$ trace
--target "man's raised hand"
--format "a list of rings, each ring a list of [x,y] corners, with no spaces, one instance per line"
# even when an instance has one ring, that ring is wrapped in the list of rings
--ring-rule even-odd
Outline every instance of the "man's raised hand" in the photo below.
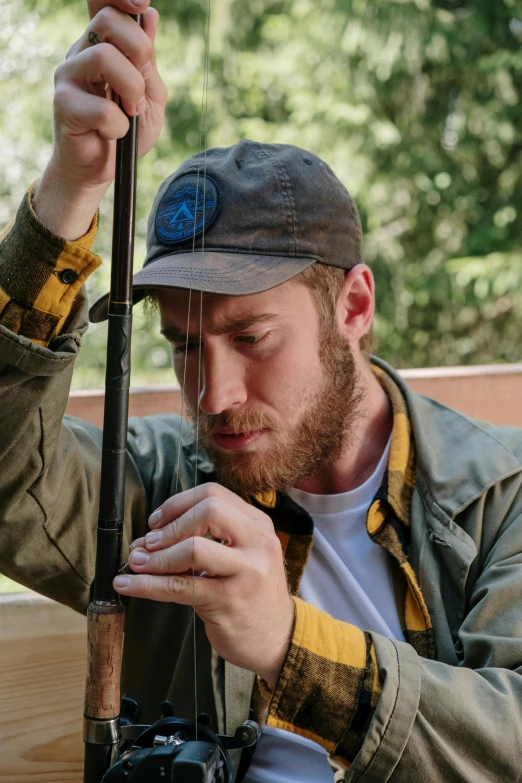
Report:
[[[58,68],[55,75],[54,126],[54,148],[52,157],[35,194],[34,205],[40,219],[52,230],[71,240],[85,233],[104,193],[114,178],[116,141],[128,131],[129,121],[114,99],[116,95],[121,97],[123,107],[130,116],[139,115],[138,153],[140,157],[147,153],[157,140],[162,126],[167,96],[166,88],[157,70],[154,51],[154,42],[158,20],[158,12],[148,7],[149,0],[135,3],[130,0],[89,0],[88,4],[91,20],[84,34],[70,49],[64,62]],[[143,27],[139,26],[129,15],[143,13]]]
[[[194,599],[195,608],[204,623],[209,642],[223,658],[234,664],[255,672],[270,683],[275,684],[290,642],[294,616],[294,606],[288,591],[282,550],[269,517],[220,485],[206,484],[171,497],[151,519],[152,532],[134,542],[128,563],[135,573],[115,578],[115,588],[124,595],[191,605]]]

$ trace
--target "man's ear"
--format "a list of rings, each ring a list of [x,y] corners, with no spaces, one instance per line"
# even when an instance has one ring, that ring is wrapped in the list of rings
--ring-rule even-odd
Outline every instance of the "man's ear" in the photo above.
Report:
[[[375,287],[373,275],[369,267],[362,263],[355,266],[345,274],[344,286],[337,303],[337,315],[338,325],[341,332],[351,344],[357,344],[360,340],[370,329],[373,319],[375,303],[374,293]]]

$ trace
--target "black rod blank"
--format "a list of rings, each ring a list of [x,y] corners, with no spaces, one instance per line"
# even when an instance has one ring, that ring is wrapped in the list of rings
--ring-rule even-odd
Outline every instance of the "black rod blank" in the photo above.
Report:
[[[111,287],[108,308],[108,331],[100,498],[98,528],[98,540],[94,596],[96,600],[109,601],[120,600],[112,586],[112,580],[119,570],[121,558],[121,544],[124,516],[124,490],[130,372],[130,360],[132,313],[132,282],[135,217],[137,143],[137,118],[131,116],[129,132],[117,145],[111,278]]]
[[[121,649],[123,638],[124,610],[121,600],[111,584],[120,570],[125,506],[125,479],[132,314],[132,286],[136,190],[138,118],[129,116],[129,129],[125,137],[117,142],[114,202],[111,278],[108,312],[108,332],[101,475],[95,576],[93,598],[88,609],[88,654],[84,722],[85,760],[84,783],[100,783],[109,766],[117,760],[120,736],[119,721]],[[132,16],[136,21],[141,24],[141,16]]]

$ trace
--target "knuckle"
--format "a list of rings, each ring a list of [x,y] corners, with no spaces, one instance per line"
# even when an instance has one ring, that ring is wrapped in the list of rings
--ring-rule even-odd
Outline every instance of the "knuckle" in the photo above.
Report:
[[[68,90],[65,84],[59,81],[56,85],[54,96],[54,106],[55,112],[61,113],[62,110],[67,100]]]
[[[115,121],[118,116],[119,110],[115,103],[106,99],[100,101],[96,113],[96,120],[101,123],[109,124]]]
[[[221,507],[221,499],[215,496],[209,496],[201,503],[204,514],[210,516],[214,518],[220,515]]]
[[[119,138],[125,133],[128,126],[128,120],[116,104],[107,99],[99,100],[99,106],[91,112],[91,124],[109,138]]]
[[[154,54],[154,46],[146,34],[139,28],[136,36],[129,40],[130,54],[131,58],[142,65],[153,58]]]
[[[204,542],[203,538],[199,536],[196,536],[191,539],[190,544],[191,549],[195,563],[199,564],[203,556],[204,550]]]
[[[175,506],[177,497],[174,495],[167,498],[161,505],[157,506],[154,510],[156,512],[161,511],[164,519],[168,515]]]
[[[111,26],[114,21],[119,20],[119,13],[117,9],[109,5],[100,9],[93,19],[90,26],[91,29],[102,27],[106,27]]]
[[[114,48],[112,45],[105,42],[101,42],[88,50],[90,58],[99,68],[106,68],[110,62],[112,57]]]
[[[265,546],[271,557],[276,557],[283,558],[283,545],[273,529],[262,533],[263,542],[265,542]]]
[[[165,580],[165,592],[170,595],[174,595],[178,593],[180,589],[182,579],[175,575],[168,575]]]
[[[141,74],[136,71],[135,83],[134,88],[137,94],[138,98],[141,98],[145,93],[146,86],[145,81]]]
[[[65,60],[57,66],[54,73],[54,84],[59,85],[67,76],[69,69],[68,64]]]
[[[139,596],[143,596],[147,595],[151,588],[150,580],[147,575],[134,575],[132,576],[132,580],[131,584],[135,595]]]
[[[124,90],[122,87],[121,94],[123,98],[131,103],[136,103],[145,95],[145,81],[141,75],[134,69],[134,73],[128,75],[125,81]]]
[[[282,552],[281,543],[275,534],[266,537],[266,548],[270,555],[274,557],[282,557]]]
[[[221,497],[222,489],[220,485],[215,482],[209,482],[204,485],[206,497]]]
[[[157,573],[163,573],[168,572],[169,568],[169,559],[168,554],[163,550],[157,550],[151,554],[150,567]]]
[[[164,534],[168,541],[176,542],[179,538],[180,534],[180,529],[179,520],[175,519],[166,526],[164,530]]]
[[[259,523],[262,524],[264,529],[274,535],[274,524],[271,518],[265,513],[260,511],[258,516],[256,517],[256,521],[259,520]]]
[[[56,89],[53,100],[53,112],[55,125],[57,129],[62,123],[66,125],[72,120],[78,120],[85,119],[77,100],[74,90],[69,89],[68,85],[64,85]]]
[[[144,33],[144,39],[143,43],[141,47],[142,56],[146,62],[153,59],[154,53],[154,48],[153,44],[148,37]]]

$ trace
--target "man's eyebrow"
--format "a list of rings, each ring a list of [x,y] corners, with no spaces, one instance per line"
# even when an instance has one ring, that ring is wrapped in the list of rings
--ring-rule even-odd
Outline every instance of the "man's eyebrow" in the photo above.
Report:
[[[247,316],[236,319],[220,326],[213,327],[208,330],[209,334],[214,335],[220,335],[248,330],[250,328],[268,321],[277,319],[281,316],[271,313],[266,313],[254,316]],[[191,342],[199,340],[199,333],[195,334],[187,334],[186,330],[180,330],[176,325],[167,325],[160,329],[161,334],[169,341],[178,343],[187,341]]]

